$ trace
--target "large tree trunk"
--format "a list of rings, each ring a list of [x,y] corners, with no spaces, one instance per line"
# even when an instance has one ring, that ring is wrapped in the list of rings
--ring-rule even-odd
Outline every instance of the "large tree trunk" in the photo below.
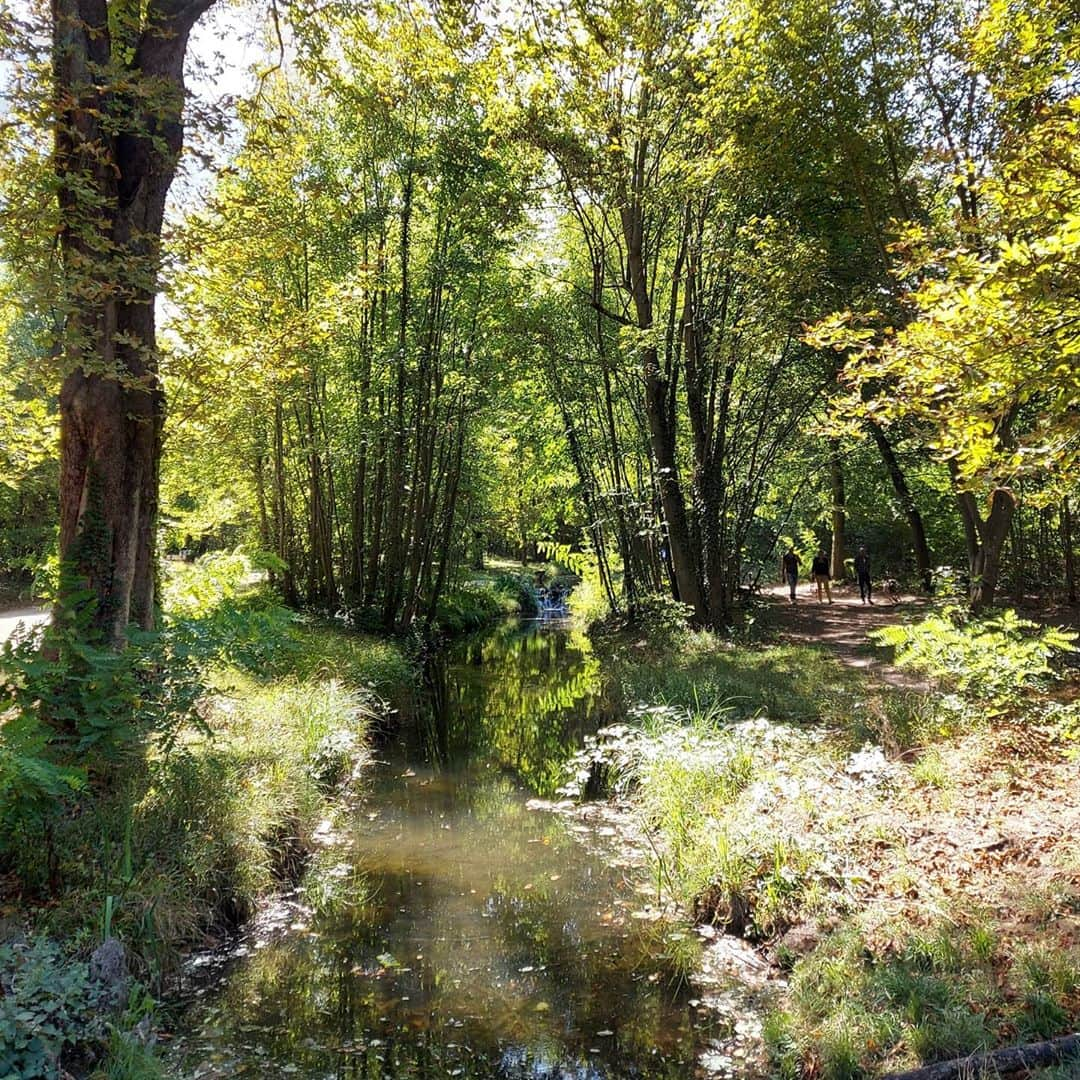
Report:
[[[679,600],[691,606],[699,620],[705,621],[707,617],[699,584],[697,561],[694,556],[685,501],[679,475],[675,424],[669,396],[669,379],[661,369],[657,346],[648,344],[641,349],[643,375],[645,384],[645,406],[669,553]],[[647,331],[653,328],[653,314],[643,249],[644,227],[641,199],[646,155],[644,144],[636,147],[633,182],[634,197],[621,211],[621,221],[627,249],[626,263],[638,329]]]
[[[130,621],[149,629],[155,620],[155,541],[164,401],[158,377],[154,306],[165,201],[182,145],[183,63],[190,29],[214,0],[153,0],[140,17],[127,9],[110,14],[107,0],[52,0],[55,123],[54,159],[62,224],[60,244],[65,269],[68,310],[65,330],[67,373],[61,391],[60,557],[97,599],[93,622],[113,646],[121,647]]]
[[[991,493],[989,514],[983,519],[974,495],[968,491],[958,490],[957,500],[964,526],[968,549],[970,582],[969,596],[972,609],[979,609],[993,602],[1001,567],[1001,555],[1017,505],[1013,493],[1006,488],[997,488]]]

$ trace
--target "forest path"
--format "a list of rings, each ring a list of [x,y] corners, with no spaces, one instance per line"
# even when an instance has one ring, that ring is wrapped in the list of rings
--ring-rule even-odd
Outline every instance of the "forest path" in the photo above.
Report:
[[[856,586],[833,585],[833,603],[817,600],[816,586],[800,583],[795,604],[791,603],[786,585],[766,586],[762,594],[769,607],[768,621],[781,641],[827,648],[846,666],[863,671],[895,686],[912,689],[924,688],[924,683],[916,677],[892,667],[881,658],[881,650],[870,641],[868,632],[887,626],[912,622],[922,617],[928,602],[914,595],[880,596],[871,604],[862,604]]]
[[[49,617],[49,610],[36,606],[22,606],[16,608],[0,609],[0,644],[6,641],[13,635],[20,623],[26,626],[30,626],[46,622]]]

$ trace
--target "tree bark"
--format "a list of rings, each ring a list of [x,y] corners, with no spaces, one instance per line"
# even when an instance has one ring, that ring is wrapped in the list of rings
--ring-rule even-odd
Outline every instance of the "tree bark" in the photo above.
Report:
[[[154,311],[165,200],[175,172],[183,137],[183,65],[190,29],[214,0],[152,0],[141,17],[127,11],[110,12],[107,0],[53,0],[54,161],[61,218],[60,247],[67,281],[66,374],[61,390],[60,557],[96,599],[92,623],[115,648],[123,646],[129,622],[152,629],[155,609],[156,533],[164,399],[158,375]]]
[[[1062,543],[1064,555],[1064,567],[1068,602],[1073,605],[1077,604],[1077,592],[1075,554],[1072,525],[1071,509],[1067,495],[1062,501],[1061,508],[1061,523]]]
[[[963,521],[968,545],[970,584],[969,598],[972,609],[978,609],[993,603],[1001,566],[1001,555],[1016,508],[1016,499],[1008,489],[998,488],[991,493],[989,512],[985,519],[981,516],[975,496],[969,491],[957,491],[957,499]]]
[[[830,469],[830,483],[832,499],[831,517],[832,533],[831,556],[831,573],[834,580],[842,583],[847,575],[844,561],[845,543],[846,509],[844,477],[840,453],[839,440],[831,440]]]
[[[868,427],[885,465],[894,489],[906,516],[911,534],[917,573],[924,590],[930,592],[933,586],[931,558],[924,525],[921,515],[908,486],[906,478],[886,435],[879,425],[870,420]]]
[[[642,369],[645,385],[645,406],[661,504],[667,535],[667,542],[679,600],[692,607],[698,620],[707,619],[698,579],[697,565],[691,543],[689,525],[677,461],[675,424],[670,405],[669,382],[660,369],[658,349],[654,343],[641,348]],[[653,329],[653,316],[643,248],[644,226],[641,199],[646,153],[644,145],[636,147],[633,183],[634,196],[621,212],[621,222],[627,249],[627,265],[630,289],[638,327],[642,332]]]

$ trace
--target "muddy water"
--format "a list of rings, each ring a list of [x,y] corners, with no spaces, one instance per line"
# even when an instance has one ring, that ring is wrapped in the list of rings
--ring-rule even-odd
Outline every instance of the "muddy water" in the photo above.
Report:
[[[352,817],[331,836],[301,890],[274,908],[200,986],[169,1055],[173,1075],[191,1077],[535,1078],[601,1080],[689,1077],[722,1021],[701,1006],[677,972],[690,938],[687,927],[651,918],[648,875],[628,857],[609,826],[550,810],[536,797],[553,795],[563,763],[605,717],[598,666],[585,639],[565,627],[532,623],[505,627],[455,647],[432,672],[428,704],[383,747],[370,789]]]

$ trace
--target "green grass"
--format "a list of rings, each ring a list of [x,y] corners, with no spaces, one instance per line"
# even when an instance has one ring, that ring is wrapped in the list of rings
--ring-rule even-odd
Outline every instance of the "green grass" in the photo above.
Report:
[[[191,732],[166,756],[152,756],[126,763],[122,782],[95,791],[57,825],[63,887],[60,903],[37,911],[36,928],[87,949],[100,937],[109,896],[112,930],[129,947],[138,972],[154,981],[174,968],[179,951],[209,933],[221,933],[249,918],[261,897],[297,874],[312,848],[314,831],[328,810],[328,797],[358,775],[367,761],[366,734],[379,705],[369,692],[334,681],[283,680],[263,686],[236,670],[230,693],[213,695],[203,706],[211,736]],[[19,867],[25,881],[40,877],[40,866]]]
[[[967,925],[942,924],[928,929],[901,924],[889,928],[881,947],[881,931],[870,937],[853,920],[794,965],[786,1007],[769,1016],[765,1036],[778,1075],[792,1078],[809,1074],[828,1080],[844,1080],[872,1075],[880,1069],[897,1070],[986,1050],[1003,1043],[1021,1043],[1056,1036],[1069,1025],[1069,1008],[1075,1009],[1080,985],[1080,953],[1050,955],[1010,941],[1000,941],[984,923],[976,920]]]
[[[812,723],[846,715],[854,697],[864,689],[864,681],[823,649],[797,645],[777,645],[752,648],[731,646],[714,633],[686,631],[667,647],[657,649],[630,633],[609,650],[607,659],[613,683],[625,703],[664,704],[699,711],[722,708],[735,717],[765,715],[774,720],[796,723]]]
[[[153,1049],[129,1034],[116,1029],[112,1032],[106,1049],[104,1063],[91,1074],[90,1080],[163,1080],[168,1075],[162,1062]]]
[[[38,963],[76,972],[105,935],[120,938],[137,984],[158,990],[189,947],[210,944],[249,918],[263,897],[298,877],[315,849],[315,831],[365,771],[369,726],[393,704],[402,707],[410,700],[418,669],[403,645],[299,619],[258,588],[212,590],[190,569],[181,580],[185,599],[168,633],[175,649],[193,663],[194,693],[203,687],[196,724],[179,708],[165,740],[151,727],[124,742],[109,756],[84,754],[88,783],[61,812],[48,818],[51,846],[27,823],[22,843],[7,845],[4,870],[23,889],[16,912],[19,933],[47,949]],[[99,1080],[150,1080],[160,1075],[154,1055],[126,1034],[125,1019],[113,1031],[56,1035],[66,1054],[80,1054],[79,1040],[95,1044]],[[230,558],[213,564],[219,584],[246,574],[244,561]],[[55,889],[44,853],[50,847],[58,855]]]
[[[669,707],[645,713],[641,728],[631,728],[621,739],[602,745],[622,783],[633,787],[635,802],[655,839],[660,865],[657,869],[670,893],[695,916],[751,938],[764,939],[782,931],[821,905],[828,878],[820,872],[818,845],[809,826],[812,808],[794,796],[805,782],[820,779],[835,768],[835,761],[798,730],[759,719],[729,723],[723,711],[686,713]]]
[[[903,849],[893,859],[872,856],[905,845],[901,825],[911,806],[947,808],[965,786],[954,771],[969,759],[952,751],[972,728],[968,703],[952,693],[895,689],[842,666],[822,648],[784,645],[735,646],[714,634],[666,628],[665,633],[602,630],[596,637],[598,654],[628,721],[595,748],[623,790],[629,790],[654,839],[659,874],[668,893],[697,917],[747,937],[769,942],[792,976],[782,1004],[769,1016],[765,1033],[774,1076],[794,1080],[855,1080],[992,1047],[1052,1037],[1074,1028],[1080,1015],[1080,950],[1053,934],[1053,949],[996,914],[977,919],[965,904],[948,906],[952,920],[928,926],[907,921],[919,908],[900,899],[912,887],[926,895],[920,875],[905,885]],[[1005,757],[998,767],[1010,779],[1024,762]],[[1068,902],[1032,896],[1051,915]],[[875,875],[884,872],[887,900],[877,904]],[[895,924],[882,927],[886,909]],[[1023,903],[1013,913],[1023,922]]]

